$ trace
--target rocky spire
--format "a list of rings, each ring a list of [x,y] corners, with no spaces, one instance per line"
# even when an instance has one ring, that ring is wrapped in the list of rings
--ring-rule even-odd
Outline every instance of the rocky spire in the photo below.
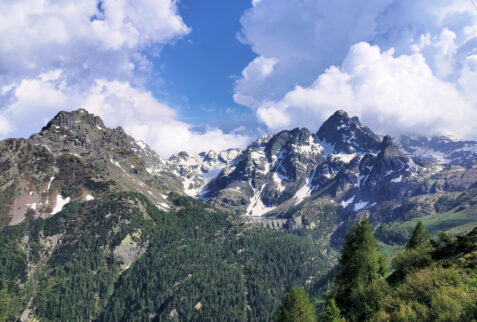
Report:
[[[367,127],[361,124],[358,117],[350,117],[344,110],[338,110],[327,120],[323,124],[317,132],[317,136],[320,141],[326,144],[331,144],[334,148],[334,153],[351,153],[368,151],[373,150],[377,150],[380,142],[379,138]]]
[[[61,111],[51,120],[48,123],[42,130],[42,131],[50,129],[53,127],[60,127],[68,129],[74,131],[80,129],[98,129],[100,130],[106,128],[103,122],[99,116],[96,116],[88,112],[84,109],[79,109],[71,112]]]

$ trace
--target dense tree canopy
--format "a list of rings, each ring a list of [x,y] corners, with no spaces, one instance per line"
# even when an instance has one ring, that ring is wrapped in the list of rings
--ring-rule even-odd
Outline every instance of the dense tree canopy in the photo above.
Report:
[[[341,315],[341,311],[340,310],[336,304],[335,300],[333,298],[329,298],[327,302],[324,313],[323,312],[322,322],[344,322],[344,320]]]
[[[323,254],[323,249],[306,238],[283,231],[243,224],[237,217],[217,211],[191,198],[168,195],[178,209],[167,213],[160,210],[143,196],[135,193],[111,194],[108,199],[69,203],[61,212],[48,219],[38,219],[3,228],[0,234],[0,321],[16,321],[32,297],[30,309],[31,317],[44,321],[139,321],[158,320],[201,321],[271,321],[285,291],[296,285],[304,285],[311,275],[318,278],[332,268],[332,263]],[[36,268],[36,274],[28,275],[29,265]],[[27,239],[29,243],[27,249],[22,241]],[[56,247],[52,247],[52,240],[58,240]]]

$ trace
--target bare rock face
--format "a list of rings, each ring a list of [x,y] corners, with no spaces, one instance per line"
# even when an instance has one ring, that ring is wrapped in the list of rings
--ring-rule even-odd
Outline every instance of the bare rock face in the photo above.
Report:
[[[380,141],[379,137],[372,132],[369,128],[361,124],[357,117],[350,118],[345,111],[339,110],[332,115],[329,119],[325,121],[316,134],[319,140],[325,144],[331,145],[335,153],[345,153],[366,152],[377,151]]]
[[[141,233],[140,229],[132,234],[127,234],[125,238],[121,242],[121,243],[114,248],[113,252],[116,257],[122,262],[120,266],[122,270],[128,269],[132,263],[136,261],[147,249],[147,244],[141,244],[140,239]]]
[[[126,134],[121,127],[110,129],[106,127],[100,117],[93,115],[82,109],[70,112],[60,112],[42,129],[40,133],[32,136],[31,140],[48,146],[52,151],[57,152],[68,149],[71,152],[77,152],[94,153],[98,154],[112,152],[120,154],[129,153],[135,140]]]
[[[79,109],[75,111],[69,112],[60,111],[52,120],[51,119],[48,123],[42,130],[42,131],[50,129],[56,126],[65,128],[73,131],[77,130],[86,129],[94,130],[95,128],[99,129],[103,129],[106,127],[100,117],[89,113],[83,109]]]

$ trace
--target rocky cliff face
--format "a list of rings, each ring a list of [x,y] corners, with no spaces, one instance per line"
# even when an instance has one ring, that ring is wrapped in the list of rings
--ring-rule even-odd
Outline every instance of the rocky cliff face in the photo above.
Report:
[[[345,111],[339,110],[332,115],[320,128],[317,133],[317,137],[324,146],[328,146],[334,153],[344,153],[348,154],[355,153],[371,152],[377,150],[381,139],[376,135],[367,127],[361,124],[357,117],[350,118]]]

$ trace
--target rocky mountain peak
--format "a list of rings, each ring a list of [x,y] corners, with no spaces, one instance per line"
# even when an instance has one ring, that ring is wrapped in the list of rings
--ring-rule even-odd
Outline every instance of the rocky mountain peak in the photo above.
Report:
[[[385,136],[384,136],[382,141],[380,145],[380,150],[384,150],[388,147],[389,147],[393,145],[393,141],[391,136],[387,135]]]
[[[49,129],[58,127],[65,128],[69,130],[73,131],[81,129],[97,130],[101,130],[105,128],[105,126],[101,118],[92,114],[88,112],[84,109],[79,109],[71,112],[61,111],[51,120],[48,123],[42,130],[42,132]]]
[[[140,146],[135,143],[134,139],[126,134],[124,130],[120,127],[113,129],[106,127],[100,117],[88,112],[84,109],[80,109],[69,112],[65,111],[60,112],[43,127],[40,133],[32,135],[30,138],[34,144],[42,145],[48,148],[52,153],[60,153],[64,150],[68,150],[79,155],[83,153],[98,155],[102,155],[106,157],[110,154],[129,154],[133,153],[133,148],[137,150],[142,150]]]
[[[186,151],[182,151],[177,153],[169,157],[169,161],[185,161],[189,159],[190,158],[189,154]]]
[[[337,110],[328,120],[335,122],[341,123],[345,123],[350,121],[350,118],[347,112],[343,110]]]
[[[296,128],[290,131],[286,130],[280,132],[272,137],[268,142],[265,148],[265,152],[268,160],[271,160],[278,155],[283,148],[287,146],[292,144],[297,145],[305,145],[309,142],[311,135],[308,129],[304,128]]]
[[[324,122],[316,134],[318,138],[323,144],[325,146],[330,146],[333,153],[351,153],[364,152],[378,150],[380,140],[378,136],[373,133],[370,129],[362,124],[356,116],[350,118],[346,111],[338,110]]]

